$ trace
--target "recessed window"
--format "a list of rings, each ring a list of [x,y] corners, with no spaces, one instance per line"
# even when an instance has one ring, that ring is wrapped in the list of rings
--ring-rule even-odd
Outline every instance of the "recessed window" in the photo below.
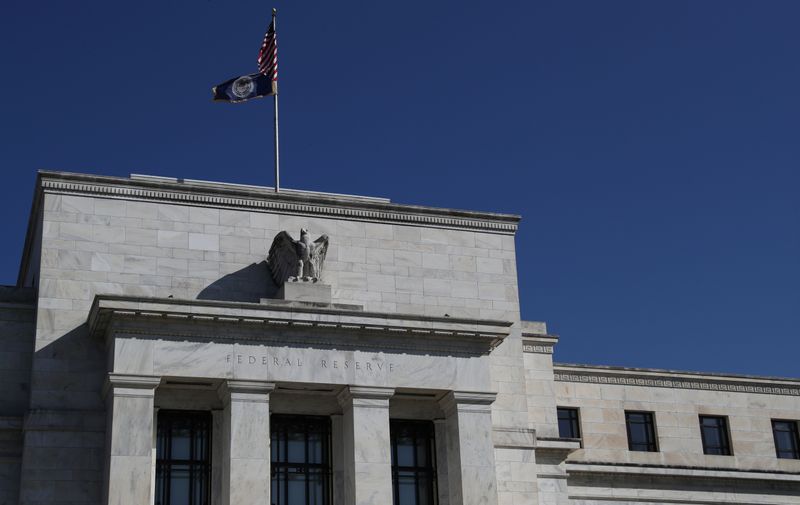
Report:
[[[558,407],[557,410],[559,433],[560,438],[572,438],[576,439],[581,437],[580,432],[578,408]]]
[[[722,416],[715,416],[701,415],[699,418],[704,455],[732,455],[729,433],[727,425],[727,418]]]
[[[656,439],[654,417],[652,412],[648,412],[626,411],[625,413],[629,450],[634,451],[657,452],[658,450]]]
[[[409,421],[391,420],[390,428],[392,468],[393,500],[394,505],[436,505],[436,485],[434,435],[433,423],[428,421]]]
[[[155,505],[208,505],[210,501],[209,496],[210,474],[210,461],[211,418],[209,412],[159,411],[157,425],[156,486]]]
[[[273,505],[328,505],[330,501],[330,452],[329,448],[330,428],[330,418],[314,416],[292,416],[275,414],[271,416],[271,497]]]
[[[798,421],[790,420],[772,420],[772,426],[777,457],[783,459],[800,459],[800,442],[798,439]]]

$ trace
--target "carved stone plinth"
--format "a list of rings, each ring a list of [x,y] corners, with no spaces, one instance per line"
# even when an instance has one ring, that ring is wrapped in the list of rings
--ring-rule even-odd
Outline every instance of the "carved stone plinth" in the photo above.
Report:
[[[287,280],[281,287],[277,293],[276,298],[289,301],[296,301],[326,304],[330,304],[332,300],[331,290],[331,286],[317,281],[291,280]]]

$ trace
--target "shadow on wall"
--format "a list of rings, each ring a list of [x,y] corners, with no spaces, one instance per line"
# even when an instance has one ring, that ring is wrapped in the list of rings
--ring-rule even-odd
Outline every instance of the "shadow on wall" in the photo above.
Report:
[[[279,288],[274,282],[266,262],[266,260],[259,263],[254,263],[242,269],[224,276],[206,287],[198,294],[197,299],[204,300],[209,300],[258,303],[261,298],[274,298]]]

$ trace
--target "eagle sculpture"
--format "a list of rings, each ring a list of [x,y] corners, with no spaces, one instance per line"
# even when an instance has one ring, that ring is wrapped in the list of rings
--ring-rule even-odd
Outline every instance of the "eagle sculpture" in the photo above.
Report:
[[[319,281],[321,277],[323,265],[327,251],[329,240],[327,235],[320,236],[317,240],[312,242],[307,229],[303,228],[300,231],[300,240],[294,240],[288,232],[283,231],[276,235],[270,248],[267,260],[273,279],[278,286],[282,285],[288,280]]]

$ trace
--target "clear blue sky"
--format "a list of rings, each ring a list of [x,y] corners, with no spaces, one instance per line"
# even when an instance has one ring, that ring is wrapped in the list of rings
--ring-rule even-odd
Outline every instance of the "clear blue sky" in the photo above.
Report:
[[[559,361],[800,376],[800,44],[799,1],[505,1],[347,2],[278,0],[283,181],[285,187],[391,197],[396,202],[519,213],[524,216],[517,240],[523,318],[546,321],[561,338],[556,357]],[[29,2],[6,1],[0,21],[0,124],[2,128],[0,208],[4,215],[0,282],[15,283],[36,168],[127,176],[130,172],[271,185],[271,103],[267,100],[234,105],[210,102],[210,86],[255,69],[255,57],[273,4],[253,1]]]

